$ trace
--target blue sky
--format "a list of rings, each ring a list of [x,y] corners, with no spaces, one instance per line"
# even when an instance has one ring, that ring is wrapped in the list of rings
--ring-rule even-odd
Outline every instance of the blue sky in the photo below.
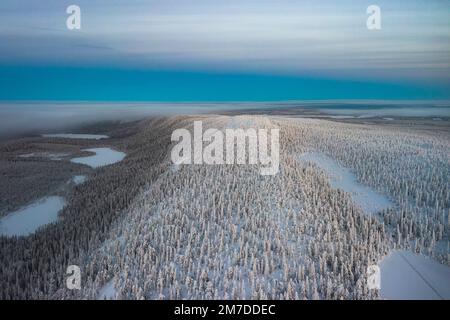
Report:
[[[105,0],[42,0],[38,1],[2,0],[0,4],[0,100],[95,100],[118,101],[230,101],[306,100],[313,99],[450,99],[450,0],[382,0],[378,1],[284,0],[151,0],[147,1]],[[366,7],[374,3],[381,7],[382,30],[370,31],[366,29]],[[76,4],[81,7],[82,30],[67,30],[66,25],[66,6]]]

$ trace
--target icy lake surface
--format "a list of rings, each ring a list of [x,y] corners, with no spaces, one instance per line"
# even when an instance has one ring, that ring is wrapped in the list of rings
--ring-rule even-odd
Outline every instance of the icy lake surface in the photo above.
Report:
[[[64,198],[57,196],[51,196],[40,200],[26,207],[11,213],[8,215],[0,219],[0,234],[8,236],[25,236],[33,233],[40,227],[56,221],[58,216],[58,212],[64,207],[65,203]]]
[[[41,136],[46,137],[64,138],[75,139],[92,139],[96,140],[109,138],[110,137],[106,135],[92,134],[79,134],[65,133],[62,133],[58,134],[44,134]]]
[[[358,182],[355,175],[348,169],[342,166],[333,159],[327,156],[315,152],[300,154],[300,160],[302,161],[314,163],[326,173],[330,177],[330,181],[332,188],[341,189],[351,194],[353,201],[362,208],[365,213],[373,214],[389,207],[393,205],[387,197],[376,192],[370,188],[359,183]]]
[[[395,250],[381,261],[379,265],[381,272],[381,295],[383,299],[450,299],[450,267],[444,265],[424,256],[415,254],[410,251],[399,250]]]
[[[114,150],[110,148],[92,148],[88,149],[83,149],[83,151],[87,151],[95,153],[95,155],[91,156],[74,158],[70,161],[76,163],[83,164],[93,167],[91,168],[96,168],[102,166],[109,165],[120,161],[124,159],[126,155],[125,153]]]

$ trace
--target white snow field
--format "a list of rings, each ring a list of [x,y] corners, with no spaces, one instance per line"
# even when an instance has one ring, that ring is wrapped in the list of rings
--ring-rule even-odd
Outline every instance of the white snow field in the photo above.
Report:
[[[96,154],[92,156],[73,158],[71,162],[88,165],[93,168],[95,168],[107,165],[113,164],[120,161],[124,159],[126,155],[125,153],[114,150],[110,148],[102,147],[104,148],[97,148],[83,149],[83,151],[88,151]]]
[[[114,285],[114,281],[113,279],[109,281],[99,290],[99,293],[97,299],[100,300],[110,300],[115,299],[117,292]]]
[[[59,153],[43,152],[37,153],[31,153],[27,154],[19,155],[20,158],[31,158],[36,157],[45,158],[49,158],[50,160],[59,161],[63,159],[65,157],[69,155],[69,153]]]
[[[328,118],[339,119],[350,119],[355,118],[355,116],[347,115],[339,115],[335,116],[327,116]]]
[[[356,176],[348,169],[342,166],[333,159],[322,154],[312,152],[310,153],[305,153],[300,155],[300,160],[302,161],[314,163],[326,173],[330,177],[330,181],[332,188],[341,189],[351,194],[353,201],[362,208],[365,213],[372,214],[388,208],[393,205],[387,197],[376,192],[370,188],[357,182]]]
[[[106,139],[110,137],[106,135],[92,134],[80,134],[64,133],[60,133],[58,134],[42,134],[42,137],[50,137],[59,138],[78,139],[94,139],[92,140]]]
[[[74,175],[70,181],[74,183],[76,185],[78,185],[84,183],[87,179],[88,178],[84,175],[75,175],[75,177]]]
[[[444,265],[424,256],[415,254],[410,251],[400,250],[394,250],[378,264],[381,270],[381,297],[385,299],[403,299],[408,300],[415,299],[450,299],[450,267]]]
[[[56,221],[58,216],[58,212],[64,207],[65,203],[64,198],[57,196],[51,196],[39,200],[35,202],[0,219],[0,234],[8,236],[25,236],[33,233],[42,226]]]

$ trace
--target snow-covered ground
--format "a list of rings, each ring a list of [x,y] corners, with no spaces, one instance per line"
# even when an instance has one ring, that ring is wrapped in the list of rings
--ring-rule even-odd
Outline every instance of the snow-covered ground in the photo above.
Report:
[[[395,250],[382,260],[379,264],[381,271],[381,296],[385,299],[450,299],[450,267],[444,265],[424,256],[415,254],[410,251],[399,250]]]
[[[97,148],[83,149],[83,151],[88,151],[96,154],[92,156],[73,158],[71,161],[75,163],[83,164],[93,167],[91,168],[96,168],[102,166],[109,165],[120,161],[124,159],[126,155],[125,153],[114,150],[110,148],[102,147],[104,148]]]
[[[352,115],[359,118],[382,117],[402,117],[406,116],[411,117],[449,117],[449,107],[444,105],[440,107],[434,106],[425,107],[422,105],[415,105],[417,106],[410,105],[399,107],[392,107],[370,108],[345,108],[347,107],[339,108],[319,108],[318,110],[322,113],[329,115]]]
[[[110,300],[115,299],[117,293],[116,289],[114,285],[114,281],[113,279],[109,281],[101,288],[97,297],[98,300]]]
[[[65,157],[69,155],[69,153],[56,153],[44,152],[41,152],[37,153],[31,153],[27,154],[19,155],[20,158],[31,158],[35,157],[46,158],[50,158],[48,159],[53,160],[57,161],[61,160]]]
[[[72,177],[70,181],[74,183],[76,185],[78,185],[84,183],[87,179],[88,178],[84,175],[76,175]]]
[[[333,159],[322,154],[312,152],[300,155],[300,160],[302,161],[314,163],[326,173],[330,177],[330,181],[332,188],[341,189],[351,194],[353,201],[362,208],[364,212],[371,214],[376,213],[393,205],[387,197],[376,192],[370,188],[357,182],[356,176],[348,169],[342,166]]]
[[[26,207],[11,213],[0,220],[0,234],[10,236],[25,236],[33,233],[40,227],[56,221],[58,216],[58,212],[64,207],[65,203],[64,198],[57,196],[51,196],[39,200]]]
[[[64,133],[61,133],[57,134],[42,134],[42,137],[52,137],[59,138],[78,139],[92,139],[96,140],[109,138],[110,137],[106,135],[92,134],[80,134]]]
[[[345,115],[338,115],[334,116],[327,116],[327,117],[335,119],[350,119],[355,118],[355,116]]]

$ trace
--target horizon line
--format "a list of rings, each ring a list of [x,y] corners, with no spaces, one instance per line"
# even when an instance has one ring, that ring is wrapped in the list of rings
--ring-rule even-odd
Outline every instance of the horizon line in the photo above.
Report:
[[[342,103],[355,104],[360,103],[383,104],[408,104],[406,103],[420,104],[441,103],[450,105],[450,99],[413,99],[409,100],[405,99],[314,99],[292,100],[209,100],[187,100],[183,101],[157,100],[22,100],[18,99],[10,100],[0,100],[0,104],[40,104],[44,103],[57,104],[86,104],[90,103],[95,104],[164,104],[177,104],[181,105],[198,104],[266,104],[268,103],[293,104],[335,103]]]

